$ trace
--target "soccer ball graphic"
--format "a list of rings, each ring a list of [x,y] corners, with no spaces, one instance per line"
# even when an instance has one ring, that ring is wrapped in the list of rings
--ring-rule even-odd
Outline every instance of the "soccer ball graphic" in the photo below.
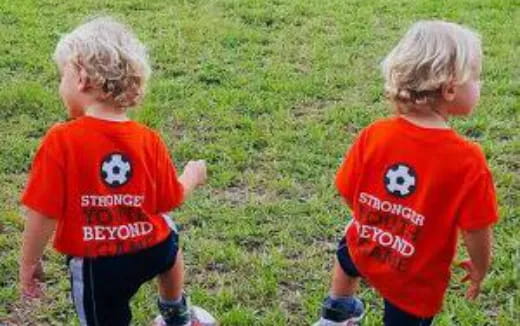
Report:
[[[405,164],[400,163],[392,165],[386,172],[384,179],[384,183],[386,188],[388,192],[395,196],[400,197],[404,197],[408,196],[413,193],[416,189],[417,183],[417,177],[415,171],[409,166]]]
[[[126,184],[129,180],[132,174],[132,168],[130,160],[123,154],[119,153],[111,153],[104,158],[101,165],[101,177],[105,184],[111,187],[118,187]]]

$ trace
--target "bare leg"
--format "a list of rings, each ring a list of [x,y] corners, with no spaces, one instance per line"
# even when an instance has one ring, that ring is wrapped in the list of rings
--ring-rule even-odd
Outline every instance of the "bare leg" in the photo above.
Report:
[[[169,270],[158,276],[159,296],[164,300],[177,300],[181,298],[183,290],[184,282],[184,265],[182,253],[179,248],[175,264]]]
[[[179,250],[176,262],[169,270],[158,276],[158,281],[160,300],[158,300],[158,305],[161,315],[156,318],[155,325],[165,326],[168,325],[188,325],[191,319],[193,325],[216,326],[217,322],[214,317],[202,308],[195,306],[189,306],[187,297],[183,296],[184,274],[184,265],[182,252]]]
[[[349,276],[344,272],[336,258],[335,263],[333,268],[332,277],[332,281],[330,293],[333,296],[342,297],[349,296],[353,296],[359,288],[360,277],[353,277]]]
[[[358,321],[363,317],[364,311],[363,304],[355,295],[359,287],[360,277],[352,277],[346,274],[336,258],[332,272],[332,279],[330,292],[326,299],[323,302],[321,310],[321,315],[320,320],[313,326],[334,325],[358,325]]]

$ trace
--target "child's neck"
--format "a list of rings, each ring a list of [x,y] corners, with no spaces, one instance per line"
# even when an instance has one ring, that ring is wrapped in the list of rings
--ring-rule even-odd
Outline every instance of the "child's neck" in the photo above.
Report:
[[[85,108],[85,115],[95,118],[103,120],[114,121],[128,121],[129,119],[125,111],[121,111],[117,110],[112,107],[105,106],[99,105],[95,105]]]
[[[411,111],[404,114],[399,114],[399,116],[403,118],[416,125],[427,128],[438,129],[451,129],[447,122],[447,116],[439,112],[431,112],[423,113],[415,111]]]

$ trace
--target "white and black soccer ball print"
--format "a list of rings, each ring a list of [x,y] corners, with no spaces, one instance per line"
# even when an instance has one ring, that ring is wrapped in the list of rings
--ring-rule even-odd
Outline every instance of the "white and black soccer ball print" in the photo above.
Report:
[[[105,184],[111,187],[120,187],[128,182],[132,175],[132,165],[130,161],[124,154],[115,152],[108,155],[104,158],[101,164],[101,178]]]
[[[401,163],[391,165],[386,172],[384,178],[384,183],[386,188],[389,193],[397,197],[406,197],[412,194],[416,190],[417,186],[418,179],[416,174],[413,168],[408,165]]]

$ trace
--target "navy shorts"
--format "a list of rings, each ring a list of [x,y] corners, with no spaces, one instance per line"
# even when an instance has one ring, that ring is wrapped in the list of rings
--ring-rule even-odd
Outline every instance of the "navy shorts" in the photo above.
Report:
[[[384,316],[383,318],[385,326],[430,326],[434,318],[423,318],[415,316],[402,310],[391,303],[388,300],[384,299]],[[337,258],[340,265],[345,274],[351,277],[363,277],[357,269],[351,258],[345,238],[342,238],[338,245],[337,254]]]
[[[178,234],[172,231],[168,238],[154,246],[135,253],[108,257],[89,258],[75,257],[68,257],[68,263],[70,274],[73,301],[81,326],[125,326],[129,325],[132,317],[129,305],[129,301],[138,290],[142,284],[171,268],[176,260],[178,249]]]

